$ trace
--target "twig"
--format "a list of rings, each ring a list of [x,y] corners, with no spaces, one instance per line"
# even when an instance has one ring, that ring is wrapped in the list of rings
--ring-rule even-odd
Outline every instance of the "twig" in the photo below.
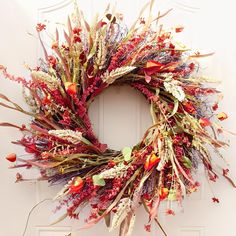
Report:
[[[25,236],[26,230],[27,232],[28,225],[30,218],[31,215],[35,209],[36,208],[44,202],[47,201],[51,200],[50,201],[53,199],[45,199],[39,202],[35,205],[34,205],[28,214],[24,230],[22,236]]]

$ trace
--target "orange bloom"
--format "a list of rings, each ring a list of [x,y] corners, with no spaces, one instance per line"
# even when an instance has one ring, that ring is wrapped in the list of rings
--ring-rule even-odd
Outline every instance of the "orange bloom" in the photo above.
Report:
[[[159,196],[161,200],[163,200],[168,196],[169,192],[168,188],[161,188],[159,192]]]
[[[228,115],[226,113],[222,112],[218,114],[217,113],[217,118],[222,121],[228,118]]]
[[[153,153],[154,154],[149,155],[146,160],[144,165],[144,169],[148,171],[149,170],[154,166],[159,163],[160,159],[161,158],[157,156]]]
[[[71,185],[69,189],[69,193],[78,193],[83,187],[84,183],[81,177],[75,177],[72,181]]]
[[[77,92],[77,84],[76,83],[66,82],[65,84],[65,88],[68,94],[71,95],[75,95]]]

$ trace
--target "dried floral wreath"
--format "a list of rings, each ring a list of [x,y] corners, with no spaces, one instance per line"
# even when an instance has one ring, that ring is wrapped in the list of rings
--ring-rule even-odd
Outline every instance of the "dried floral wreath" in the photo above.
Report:
[[[32,111],[27,111],[1,94],[1,105],[24,113],[32,117],[31,124],[20,126],[8,123],[1,123],[1,126],[17,127],[24,134],[22,139],[14,143],[24,146],[29,155],[23,158],[13,153],[8,155],[7,159],[14,163],[14,167],[39,168],[41,175],[40,180],[47,180],[51,183],[64,183],[64,187],[55,198],[60,202],[58,208],[67,207],[65,217],[78,218],[81,210],[86,205],[91,205],[91,213],[86,221],[85,228],[93,225],[104,218],[111,231],[120,226],[120,236],[131,235],[135,219],[135,212],[140,205],[144,206],[149,215],[149,221],[145,228],[150,232],[150,225],[153,220],[158,223],[157,217],[158,207],[162,201],[178,201],[180,205],[185,196],[197,190],[199,183],[193,177],[199,163],[203,164],[210,180],[215,181],[219,175],[219,169],[214,169],[214,158],[221,155],[218,149],[228,144],[219,140],[218,135],[224,131],[218,121],[228,118],[224,112],[216,113],[221,95],[215,88],[208,87],[211,79],[197,75],[199,66],[195,58],[209,55],[195,54],[173,40],[173,35],[182,31],[183,27],[176,27],[168,31],[163,29],[158,20],[166,14],[160,15],[154,19],[150,17],[146,20],[140,17],[146,6],[142,10],[138,19],[129,30],[123,22],[121,15],[107,8],[103,18],[97,19],[91,26],[86,22],[81,11],[77,9],[77,13],[73,18],[73,24],[68,19],[68,31],[64,33],[65,42],[60,44],[58,31],[52,46],[53,53],[49,55],[43,43],[41,34],[47,26],[39,22],[36,28],[45,56],[39,67],[30,70],[32,79],[28,81],[23,78],[10,75],[4,66],[0,67],[4,76],[23,85],[23,92],[25,99]],[[153,124],[145,133],[141,141],[133,147],[126,147],[119,151],[110,149],[105,144],[101,144],[94,133],[88,114],[88,108],[94,98],[110,86],[127,84],[141,92],[149,102]],[[236,187],[228,175],[228,169],[221,168],[222,175]],[[165,213],[175,215],[174,211],[169,203]],[[17,174],[17,181],[26,180],[21,174]],[[213,202],[220,202],[213,194]],[[214,155],[209,154],[213,151]]]

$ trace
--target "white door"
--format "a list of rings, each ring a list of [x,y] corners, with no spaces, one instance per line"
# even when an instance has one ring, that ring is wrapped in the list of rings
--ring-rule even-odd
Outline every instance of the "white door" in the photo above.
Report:
[[[185,26],[185,31],[179,39],[200,50],[204,48],[206,52],[216,51],[216,55],[211,58],[204,59],[203,64],[204,73],[223,80],[223,83],[218,87],[224,92],[225,97],[221,107],[230,117],[225,123],[226,129],[236,131],[235,121],[236,117],[236,73],[235,69],[236,61],[236,27],[232,24],[236,19],[233,0],[218,1],[210,0],[157,0],[154,13],[158,13],[158,9],[164,11],[173,7],[172,12],[163,20],[164,26],[169,27],[181,24]],[[105,227],[102,223],[87,231],[78,231],[79,225],[77,221],[66,220],[53,226],[49,226],[49,218],[52,208],[52,202],[46,199],[52,198],[60,186],[48,187],[46,183],[32,181],[15,184],[15,175],[19,170],[8,170],[8,164],[3,157],[10,152],[24,153],[21,148],[9,142],[21,137],[21,133],[16,133],[14,129],[1,128],[0,158],[0,235],[17,236],[22,236],[28,213],[33,206],[39,202],[46,200],[34,209],[29,219],[26,235],[31,236],[64,236],[72,232],[72,236],[117,235],[117,232],[109,234]],[[72,0],[14,0],[8,1],[0,0],[0,24],[1,28],[0,47],[0,63],[8,67],[9,72],[17,75],[28,76],[24,69],[23,64],[36,65],[37,58],[40,54],[38,47],[38,41],[31,35],[37,22],[48,19],[49,31],[58,24],[66,22],[67,16],[73,8]],[[184,212],[179,212],[174,216],[160,215],[160,221],[168,236],[236,236],[234,217],[236,208],[236,190],[224,181],[219,180],[217,183],[213,184],[214,192],[220,200],[220,204],[213,204],[211,200],[212,195],[207,184],[203,177],[204,173],[200,172],[199,177],[202,182],[202,186],[199,192],[194,194],[185,201]],[[151,121],[149,114],[149,107],[144,98],[137,92],[128,87],[109,88],[91,105],[90,116],[97,134],[101,140],[113,148],[120,148],[134,144],[139,140]],[[124,13],[124,17],[129,25],[137,17],[139,10],[147,1],[143,0],[118,0],[117,7],[120,12]],[[77,0],[80,6],[90,21],[96,12],[100,12],[106,7],[107,3],[116,3],[112,0]],[[19,85],[1,78],[0,83],[0,91],[24,106]],[[5,121],[18,124],[27,123],[27,117],[0,107],[0,122]],[[231,147],[223,153],[231,164],[232,175],[236,180],[236,164],[234,147],[236,146],[236,137],[231,137]],[[144,211],[139,209],[134,235],[141,236],[150,234],[144,231],[144,226],[147,222],[148,218]],[[154,225],[151,235],[162,235],[160,230]],[[27,174],[29,170],[23,170],[23,174]]]

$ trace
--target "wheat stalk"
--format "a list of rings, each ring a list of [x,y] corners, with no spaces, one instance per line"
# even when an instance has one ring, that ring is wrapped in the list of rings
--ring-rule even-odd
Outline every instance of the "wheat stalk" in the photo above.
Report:
[[[112,84],[114,81],[123,76],[134,70],[137,67],[131,66],[124,66],[126,67],[121,67],[111,71],[110,74],[108,71],[103,74],[102,79],[102,80],[108,84]]]

